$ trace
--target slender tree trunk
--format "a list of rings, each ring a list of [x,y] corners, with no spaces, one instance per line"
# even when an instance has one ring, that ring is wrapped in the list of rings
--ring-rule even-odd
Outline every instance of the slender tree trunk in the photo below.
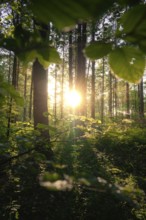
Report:
[[[112,109],[113,105],[113,98],[112,93],[113,95],[112,86],[112,75],[110,71],[109,72],[109,115],[111,119],[113,115],[113,107]]]
[[[69,34],[69,90],[72,90],[73,88],[73,55],[72,40],[72,31],[70,31]]]
[[[65,65],[64,50],[64,44],[63,46],[63,56],[62,67],[62,71],[61,86],[61,115],[60,113],[61,120],[63,118],[64,114],[64,69]]]
[[[143,119],[144,117],[144,102],[143,87],[143,79],[142,79],[138,86],[138,90],[139,104],[139,115],[140,119]]]
[[[95,118],[95,61],[92,61],[92,69],[91,84],[91,117],[94,118]],[[94,22],[92,25],[92,42],[96,41],[95,40],[95,33]]]
[[[101,91],[101,121],[103,124],[104,120],[104,79],[105,81],[104,77],[105,78],[104,74],[105,76],[105,68],[104,64],[105,66],[105,61],[103,57],[102,70],[102,76]]]
[[[29,120],[33,119],[32,118],[32,107],[33,93],[33,76],[32,75],[34,74],[31,74],[31,78],[30,87],[30,92],[29,105]]]
[[[116,119],[117,117],[118,103],[117,90],[117,80],[114,76],[114,115]]]
[[[7,124],[7,130],[6,135],[8,139],[10,135],[11,122],[11,118],[12,104],[12,98],[10,97],[8,97],[8,106],[7,119],[8,119]],[[9,66],[8,79],[8,83],[11,83],[11,52],[9,55]]]
[[[18,87],[18,78],[19,66],[17,57],[14,55],[13,67],[12,78],[12,84],[16,90]]]
[[[134,114],[137,118],[138,114],[138,98],[137,95],[138,97],[138,93],[137,89],[138,89],[136,85],[134,85],[134,113],[136,114]]]
[[[57,112],[57,66],[55,66],[55,80],[54,93],[54,112],[55,124],[56,126]]]
[[[86,23],[82,23],[84,24],[78,24],[78,32],[77,49],[77,76],[76,85],[77,89],[79,92],[81,96],[82,100],[79,110],[79,114],[84,115],[86,115],[86,61],[85,57],[83,53],[83,50],[85,46],[86,42]]]
[[[127,107],[126,112],[126,118],[130,118],[130,103],[129,90],[129,84],[127,81],[126,86],[126,109]]]
[[[95,61],[92,61],[92,71],[91,86],[91,117],[94,118],[95,118]]]
[[[27,99],[26,101],[27,95],[27,70],[26,70],[24,78],[24,103],[25,101],[23,112],[23,121],[26,121],[26,115],[27,111],[26,113],[27,109]]]
[[[33,109],[34,123],[34,127],[37,128],[37,125],[40,124],[48,125],[49,124],[48,119],[48,115],[44,115],[48,113],[48,102],[47,104],[48,96],[48,73],[39,62],[37,58],[34,62],[33,67]],[[43,136],[49,140],[49,132],[42,131],[42,136]]]
[[[15,89],[19,88],[18,87],[18,70],[19,72],[18,65],[18,61],[16,56],[14,55],[13,63],[12,78],[12,84]],[[10,98],[9,103],[8,117],[7,128],[7,137],[9,137],[10,133],[11,122],[14,121],[12,122],[16,122],[16,117],[13,117],[12,119],[12,114],[13,100],[14,99]],[[10,80],[10,76],[9,79],[7,80]]]

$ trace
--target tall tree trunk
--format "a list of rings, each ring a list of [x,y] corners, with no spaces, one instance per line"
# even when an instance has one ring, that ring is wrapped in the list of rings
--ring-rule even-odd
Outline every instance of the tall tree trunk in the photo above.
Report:
[[[95,61],[92,61],[92,71],[91,86],[91,117],[94,118],[95,118]]]
[[[7,120],[7,130],[6,135],[8,139],[10,135],[11,120],[11,116],[12,104],[12,98],[10,97],[8,97],[8,105]],[[10,51],[9,58],[9,66],[8,79],[8,83],[11,83],[11,53]]]
[[[23,116],[23,121],[26,121],[26,115],[27,111],[26,113],[27,109],[27,99],[26,101],[27,93],[27,70],[26,70],[24,78],[24,100],[25,104],[24,102]]]
[[[57,66],[55,66],[55,79],[54,92],[54,112],[55,124],[56,126],[57,112]]]
[[[138,90],[139,104],[139,115],[140,119],[143,119],[144,117],[144,102],[143,87],[143,79],[142,79],[138,86]]]
[[[126,86],[126,118],[130,118],[130,103],[129,90],[129,84],[127,81]]]
[[[113,95],[112,82],[112,75],[110,71],[109,72],[109,117],[112,118],[113,114],[113,96],[112,93]]]
[[[101,91],[101,121],[103,124],[104,120],[104,81],[105,75],[104,77],[105,73],[105,68],[104,64],[105,66],[105,61],[103,57],[103,59],[102,62],[103,60],[102,67],[102,76]]]
[[[33,119],[32,118],[32,107],[33,93],[33,76],[32,75],[34,74],[31,74],[31,78],[30,87],[30,92],[29,105],[29,120]]]
[[[114,78],[114,115],[116,119],[117,117],[118,103],[117,90],[117,80],[115,76]]]
[[[19,67],[19,63],[17,58],[14,54],[13,68],[12,77],[12,84],[15,89],[18,89],[18,81]]]
[[[81,96],[82,100],[79,110],[79,114],[82,115],[86,115],[86,61],[85,57],[83,53],[83,50],[85,46],[86,42],[86,23],[82,23],[84,24],[78,24],[78,32],[77,49],[77,72],[76,85],[77,89],[79,92]]]
[[[95,61],[92,61],[92,69],[91,84],[91,117],[94,118],[95,118]],[[95,40],[95,26],[93,22],[92,27],[92,42],[96,41]]]
[[[72,90],[73,88],[73,55],[72,40],[72,31],[70,31],[69,34],[69,90]]]
[[[12,78],[12,84],[15,89],[19,88],[18,87],[18,73],[19,69],[18,68],[18,60],[16,56],[14,55],[13,63]],[[13,100],[14,99],[10,98],[9,103],[8,117],[7,126],[7,137],[9,137],[10,133],[11,122],[14,121],[12,122],[16,122],[16,117],[12,117],[12,110],[13,104]],[[9,78],[8,80],[10,80],[10,75]]]
[[[64,113],[64,69],[65,65],[64,50],[64,43],[63,45],[63,55],[62,66],[62,70],[61,85],[61,115],[60,116],[62,120]]]
[[[37,128],[37,125],[40,124],[48,125],[48,116],[49,115],[45,116],[45,112],[47,115],[48,111],[48,106],[47,102],[48,98],[48,71],[45,69],[43,67],[39,62],[37,58],[34,62],[33,67],[33,109],[34,123],[34,127]],[[44,129],[42,132],[41,130],[41,135],[49,140],[50,140],[49,131],[46,132]]]

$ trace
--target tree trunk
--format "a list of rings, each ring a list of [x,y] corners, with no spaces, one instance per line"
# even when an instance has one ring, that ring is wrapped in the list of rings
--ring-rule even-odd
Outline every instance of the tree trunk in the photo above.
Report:
[[[57,66],[55,66],[55,80],[54,93],[54,114],[55,122],[54,120],[56,126],[57,112]]]
[[[19,70],[17,57],[14,55],[13,63],[12,78],[12,84],[15,89],[19,88],[18,87],[18,72]],[[9,105],[8,114],[7,129],[7,137],[11,136],[10,135],[10,130],[12,120],[14,122],[16,122],[16,117],[12,117],[12,110],[13,104],[13,100],[10,96]],[[10,74],[9,72],[9,76],[8,80],[10,81]],[[10,69],[9,70],[10,72]]]
[[[72,31],[70,31],[69,34],[69,90],[72,90],[73,88],[73,55],[72,40]]]
[[[24,100],[25,104],[24,102],[23,116],[23,121],[26,121],[26,115],[27,111],[26,113],[27,107],[27,99],[26,101],[27,93],[27,70],[26,70],[24,78]]]
[[[112,93],[113,95],[112,86],[112,75],[110,71],[109,72],[109,117],[112,118],[113,107],[112,109],[113,105],[113,98]]]
[[[127,81],[126,86],[126,109],[127,107],[126,112],[126,118],[130,118],[130,104],[129,91],[129,84]]]
[[[92,71],[91,86],[91,117],[94,118],[95,118],[95,61],[92,61]]]
[[[64,50],[64,43],[63,45],[63,55],[62,66],[62,70],[61,85],[61,116],[60,114],[61,120],[63,118],[64,114],[64,69],[65,65]]]
[[[76,82],[77,92],[78,90],[81,96],[82,100],[79,110],[79,114],[82,115],[86,115],[86,61],[85,57],[83,53],[83,50],[85,46],[86,42],[86,23],[82,23],[84,24],[78,24],[78,32],[77,49],[77,75]]]
[[[91,84],[91,117],[95,119],[95,61],[92,61],[92,69]],[[92,42],[96,41],[95,40],[95,26],[93,22],[92,27]]]
[[[103,58],[102,62],[103,60],[102,67],[102,76],[101,91],[101,121],[103,124],[104,120],[104,78],[105,72],[104,74],[105,70],[105,66],[103,65],[105,65],[104,58]]]
[[[114,115],[116,119],[117,117],[118,103],[117,90],[117,80],[115,76],[114,78]]]
[[[31,79],[30,88],[30,92],[29,105],[29,120],[33,119],[32,118],[32,106],[33,92],[33,76],[32,75],[34,74],[31,74]]]
[[[144,102],[143,87],[143,79],[142,79],[138,86],[138,90],[139,104],[139,115],[140,119],[143,119],[144,117]]]
[[[48,98],[48,73],[39,62],[37,58],[34,62],[33,67],[33,108],[34,124],[34,128],[37,128],[37,125],[40,124],[47,125],[48,127],[48,106],[47,102]],[[45,132],[46,131],[41,131],[42,136],[43,136],[49,140],[49,131]],[[45,113],[47,114],[45,117]]]

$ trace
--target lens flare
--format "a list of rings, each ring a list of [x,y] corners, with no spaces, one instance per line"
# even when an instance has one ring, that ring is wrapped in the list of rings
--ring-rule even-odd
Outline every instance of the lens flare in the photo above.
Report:
[[[81,101],[81,97],[79,93],[77,91],[73,90],[67,93],[69,94],[66,94],[66,101],[67,105],[72,106],[70,107],[74,108],[80,105]]]

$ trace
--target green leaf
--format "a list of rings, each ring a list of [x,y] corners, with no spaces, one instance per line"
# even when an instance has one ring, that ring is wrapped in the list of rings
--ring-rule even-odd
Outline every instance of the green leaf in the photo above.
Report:
[[[11,51],[15,51],[15,50],[18,46],[16,40],[14,38],[10,37],[6,38],[3,38],[1,42],[0,43],[0,47],[2,47],[6,49]]]
[[[126,12],[125,13],[121,18],[120,22],[122,25],[124,29],[124,32],[129,33],[135,31],[138,27],[139,29],[139,25],[141,25],[141,22],[145,21],[146,23],[146,5],[139,5],[135,7],[134,7],[128,11]]]
[[[35,0],[31,0],[32,4],[31,5],[32,10],[36,17],[43,22],[48,24],[49,21],[53,22],[57,28],[61,29],[75,25],[78,21],[86,20],[92,17],[96,17],[99,16],[105,12],[114,2],[113,0],[106,0],[106,4],[101,0],[89,0],[91,1],[85,0],[77,0],[79,1],[71,0],[40,0],[42,1]]]
[[[85,48],[85,55],[91,59],[99,59],[107,55],[112,49],[112,44],[110,43],[104,43],[100,41],[96,42],[94,42],[90,44],[90,45]]]
[[[37,50],[38,54],[37,52],[37,57],[42,65],[47,68],[48,67],[50,63],[60,63],[61,61],[60,56],[59,58],[59,53],[57,51],[54,47],[50,47],[46,48],[47,47],[39,49]]]
[[[80,18],[85,18],[90,16],[87,9],[82,8],[78,2],[74,1],[68,1],[64,0],[60,1],[49,0],[42,0],[41,2],[34,0],[31,1],[33,2],[32,9],[36,17],[40,19],[42,22],[47,23],[49,22],[47,21],[51,21],[60,29],[61,29],[65,27],[69,27],[75,25],[75,19],[77,19],[80,15]]]
[[[60,179],[60,177],[58,173],[53,173],[45,172],[42,177],[43,182],[44,181],[48,181],[48,180],[52,182],[56,181],[56,180]]]
[[[25,50],[17,53],[17,55],[21,61],[27,64],[28,62],[32,62],[35,58],[38,58],[39,62],[46,68],[51,64],[49,63],[60,63],[61,59],[60,60],[59,54],[55,48],[49,46],[42,44],[44,45],[39,44],[38,46],[36,43],[36,49],[32,49],[28,47],[29,48],[25,48]]]
[[[144,52],[145,55],[146,53],[146,39],[143,39],[145,40],[141,40],[139,43],[139,45],[140,49]]]
[[[125,80],[133,83],[137,83],[141,78],[143,76],[145,65],[145,58],[142,52],[138,49],[133,47],[127,46],[124,47],[115,49],[115,50],[110,53],[109,58],[109,63],[111,68],[116,76],[117,76],[124,79]]]

